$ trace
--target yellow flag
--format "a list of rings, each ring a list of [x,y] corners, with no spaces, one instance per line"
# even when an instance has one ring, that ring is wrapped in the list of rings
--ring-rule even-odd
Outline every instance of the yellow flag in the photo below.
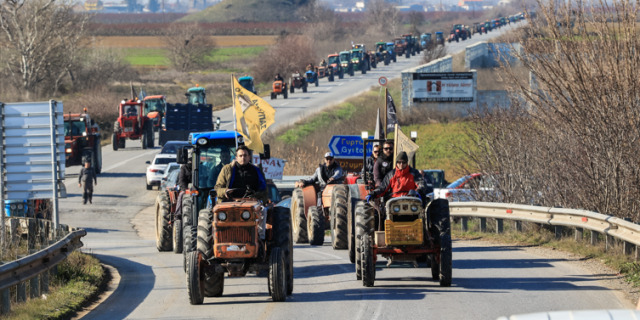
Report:
[[[394,138],[395,142],[394,147],[394,159],[397,159],[397,155],[402,151],[406,152],[409,160],[411,163],[413,156],[416,152],[418,150],[419,146],[415,143],[400,130],[397,123],[395,125],[395,131]],[[413,163],[412,166],[416,166]]]
[[[258,96],[241,86],[236,78],[232,76],[233,80],[233,92],[234,110],[238,132],[242,134],[245,140],[245,145],[254,151],[260,153],[264,153],[264,146],[261,139],[261,135],[275,122],[275,111],[268,103]]]

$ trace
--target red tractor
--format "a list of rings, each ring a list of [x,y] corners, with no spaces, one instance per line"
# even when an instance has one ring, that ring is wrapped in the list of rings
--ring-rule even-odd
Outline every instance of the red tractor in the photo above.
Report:
[[[146,116],[153,122],[153,131],[159,131],[162,123],[162,120],[165,114],[166,106],[166,100],[165,96],[161,95],[156,95],[152,96],[148,96],[144,98],[145,107],[144,114]]]
[[[328,184],[322,192],[321,206],[318,206],[317,191],[314,185],[294,189],[292,196],[291,208],[293,235],[293,240],[297,243],[308,243],[312,245],[322,245],[324,241],[324,232],[327,228],[331,231],[332,245],[333,249],[347,249],[348,245],[348,240],[347,236],[348,228],[349,192],[348,187],[343,184]]]
[[[145,103],[138,100],[132,99],[127,101],[123,100],[119,105],[119,116],[114,124],[114,130],[112,138],[112,142],[113,150],[116,151],[120,148],[125,148],[125,140],[141,140],[143,149],[154,147],[154,140],[153,123],[144,113]]]
[[[86,161],[90,161],[92,166],[96,171],[96,173],[101,173],[102,162],[100,130],[97,124],[90,117],[85,107],[84,113],[68,113],[63,115],[64,121],[66,166],[81,165]]]
[[[271,99],[276,99],[279,94],[283,95],[284,99],[288,99],[287,83],[281,80],[277,80],[273,82],[272,86]]]

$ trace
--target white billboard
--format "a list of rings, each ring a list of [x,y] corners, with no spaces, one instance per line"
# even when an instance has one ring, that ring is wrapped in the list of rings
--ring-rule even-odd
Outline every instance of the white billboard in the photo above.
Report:
[[[473,85],[473,73],[469,72],[461,72],[455,73],[413,73],[413,102],[472,102],[474,94]]]

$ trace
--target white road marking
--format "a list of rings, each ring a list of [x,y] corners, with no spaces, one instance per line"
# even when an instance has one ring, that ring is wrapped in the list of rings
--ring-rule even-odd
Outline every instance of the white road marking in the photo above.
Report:
[[[123,161],[117,163],[107,168],[102,170],[102,172],[104,172],[109,171],[126,163],[132,160],[153,154],[158,152],[158,150],[152,150],[154,151],[149,151],[147,152],[131,158],[129,158]]]

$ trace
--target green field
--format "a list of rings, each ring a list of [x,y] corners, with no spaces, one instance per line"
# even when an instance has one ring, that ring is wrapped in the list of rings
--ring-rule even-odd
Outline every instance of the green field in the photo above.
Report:
[[[166,58],[167,50],[160,48],[126,48],[128,49],[123,49],[124,59],[133,66],[145,67],[150,66],[169,66],[169,60]],[[219,48],[212,50],[210,54],[206,57],[206,62],[213,63],[224,63],[250,61],[258,57],[266,48],[263,46],[257,46],[255,47],[239,47]]]

